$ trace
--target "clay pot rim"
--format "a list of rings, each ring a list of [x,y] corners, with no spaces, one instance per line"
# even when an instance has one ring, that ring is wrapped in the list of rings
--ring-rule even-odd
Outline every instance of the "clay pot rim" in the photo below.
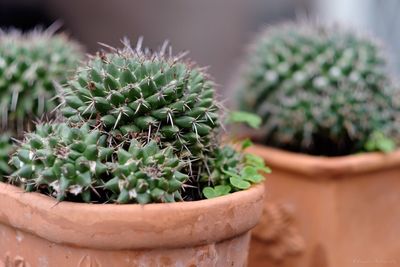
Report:
[[[350,176],[367,172],[372,172],[380,170],[393,168],[400,165],[400,148],[390,153],[374,152],[370,152],[341,156],[335,156],[331,157],[327,156],[318,156],[288,151],[259,144],[255,144],[246,150],[246,152],[256,154],[264,158],[267,166],[271,167],[273,172],[274,167],[287,170],[296,173],[302,174],[308,177],[316,179],[323,178],[339,178],[345,176]]]
[[[52,242],[83,247],[101,249],[138,249],[173,248],[207,244],[229,239],[246,232],[255,226],[261,216],[264,188],[263,184],[255,185],[248,189],[217,198],[195,201],[143,205],[137,204],[97,204],[66,202],[59,202],[48,196],[38,193],[28,193],[17,187],[0,182],[0,223],[10,226],[46,239]],[[241,212],[247,212],[246,220],[231,220],[224,218],[230,214],[236,216]],[[250,206],[255,208],[251,211]]]

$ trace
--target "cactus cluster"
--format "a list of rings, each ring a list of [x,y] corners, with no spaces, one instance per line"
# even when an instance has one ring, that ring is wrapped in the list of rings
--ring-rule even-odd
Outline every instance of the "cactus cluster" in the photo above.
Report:
[[[166,53],[167,45],[155,52],[141,48],[141,39],[136,48],[132,48],[126,40],[122,49],[111,48],[107,53],[103,51],[89,58],[85,65],[78,69],[66,86],[62,110],[63,117],[58,122],[38,125],[36,131],[26,135],[23,143],[12,159],[12,163],[18,170],[11,175],[11,181],[24,187],[29,191],[40,191],[62,200],[105,203],[136,203],[169,202],[198,199],[215,196],[206,192],[215,189],[221,195],[247,188],[251,182],[258,182],[262,177],[252,180],[241,172],[246,166],[258,170],[261,166],[246,160],[231,148],[222,148],[219,140],[220,122],[219,105],[214,96],[214,84],[203,69],[184,59],[182,55],[174,56],[170,53]],[[225,177],[209,179],[210,173],[221,172]],[[224,186],[224,193],[220,192],[220,186]],[[226,162],[225,155],[230,157]],[[228,172],[234,176],[232,180]]]
[[[394,92],[388,73],[383,50],[380,44],[371,38],[334,26],[325,25],[309,22],[300,23],[286,23],[268,28],[261,33],[250,48],[247,63],[243,69],[239,92],[239,103],[242,110],[254,112],[263,117],[263,140],[266,144],[290,150],[313,154],[336,155],[350,154],[361,150],[375,131],[386,131],[394,116],[394,108],[391,98]]]
[[[106,143],[108,137],[97,130],[93,130],[86,124],[79,128],[72,128],[64,123],[46,123],[37,126],[35,133],[27,133],[25,141],[12,160],[13,165],[19,167],[13,177],[18,177],[19,182],[23,183],[27,191],[39,191],[54,196],[59,200],[70,199],[87,202],[105,202],[110,201],[120,203],[136,202],[142,204],[152,202],[170,202],[183,199],[178,190],[187,179],[187,175],[180,172],[182,165],[173,153],[172,148],[160,149],[154,140],[144,145],[133,139],[127,150],[121,147],[109,148]]]
[[[54,82],[61,83],[65,83],[69,74],[77,64],[81,56],[81,49],[77,44],[67,39],[66,35],[58,34],[53,34],[52,29],[46,30],[35,30],[24,34],[16,30],[0,32],[0,122],[1,128],[16,131],[20,134],[29,127],[27,126],[33,119],[51,111],[57,106],[57,102],[52,100],[56,94]]]

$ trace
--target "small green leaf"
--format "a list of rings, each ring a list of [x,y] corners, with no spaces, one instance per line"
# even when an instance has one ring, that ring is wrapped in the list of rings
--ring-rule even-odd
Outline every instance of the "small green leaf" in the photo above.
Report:
[[[230,171],[224,170],[223,168],[222,172],[232,177],[239,178],[241,177],[237,174]]]
[[[260,157],[252,154],[246,154],[245,156],[245,160],[246,164],[261,168],[265,167],[265,164],[263,158]]]
[[[387,138],[380,140],[377,144],[377,148],[381,151],[387,153],[391,152],[395,150],[396,146],[395,142],[392,140]]]
[[[214,190],[217,195],[220,196],[226,195],[230,193],[231,189],[232,188],[228,185],[219,185],[215,186]]]
[[[263,166],[265,167],[260,167],[259,166],[258,171],[261,171],[268,174],[272,172],[272,171],[269,167]]]
[[[242,150],[243,150],[253,145],[253,144],[251,140],[247,138],[248,139],[245,139],[242,143]]]
[[[394,140],[385,136],[382,132],[373,132],[367,141],[364,147],[365,151],[380,151],[386,153],[393,152],[396,148],[396,144]]]
[[[230,113],[228,119],[228,123],[244,123],[253,128],[258,129],[260,126],[262,122],[262,119],[257,115],[252,113],[240,111],[235,111]]]
[[[215,191],[212,187],[205,187],[203,190],[203,192],[204,196],[208,199],[214,198],[218,196]]]
[[[231,184],[235,187],[239,189],[247,189],[252,185],[247,181],[243,180],[239,178],[231,177],[229,180]]]
[[[257,173],[256,175],[248,176],[243,177],[243,179],[252,183],[258,183],[264,180],[264,176],[261,176],[263,175]]]
[[[241,175],[245,177],[249,176],[253,176],[258,174],[256,168],[251,166],[248,166],[244,167],[241,171]]]
[[[210,187],[206,187],[203,189],[203,193],[205,197],[209,199],[229,194],[231,190],[231,187],[228,185],[217,185],[219,186],[215,186],[215,188]]]

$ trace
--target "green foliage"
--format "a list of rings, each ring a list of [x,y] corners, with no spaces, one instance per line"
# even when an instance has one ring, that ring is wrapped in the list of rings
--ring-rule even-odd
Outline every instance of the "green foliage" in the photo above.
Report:
[[[254,155],[236,151],[233,147],[226,145],[216,150],[213,158],[209,159],[209,166],[212,171],[210,174],[204,174],[200,181],[207,185],[203,189],[203,193],[206,198],[212,198],[228,194],[236,191],[248,189],[253,184],[259,183],[263,181],[265,177],[259,172],[269,173],[271,172],[269,168],[265,166],[263,159]]]
[[[57,101],[53,100],[56,94],[54,82],[61,83],[65,83],[68,75],[78,63],[82,55],[80,48],[77,44],[69,40],[66,36],[59,34],[53,35],[50,30],[44,31],[36,30],[23,34],[15,30],[6,32],[0,31],[0,124],[1,128],[16,132],[18,135],[27,129],[32,120],[52,111],[57,105]]]
[[[257,115],[252,113],[241,111],[230,112],[228,119],[228,123],[243,123],[255,129],[258,129],[260,126],[262,122],[262,118]]]
[[[387,71],[382,49],[377,43],[369,38],[339,28],[309,23],[289,23],[265,29],[252,45],[240,84],[239,101],[242,110],[256,113],[263,118],[262,131],[265,135],[264,142],[269,145],[276,146],[286,149],[313,154],[336,155],[351,154],[362,150],[371,134],[377,130],[386,129],[395,116],[394,105],[391,98],[395,91],[392,87]]]
[[[377,131],[372,133],[370,137],[366,143],[364,147],[366,151],[379,151],[387,153],[394,151],[396,149],[396,145],[395,141],[391,138],[389,138],[382,133],[382,132]]]

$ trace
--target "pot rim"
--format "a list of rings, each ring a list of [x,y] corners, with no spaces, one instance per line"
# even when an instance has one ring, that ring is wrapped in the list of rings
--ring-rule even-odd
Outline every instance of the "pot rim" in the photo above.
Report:
[[[318,156],[294,152],[288,151],[259,144],[255,144],[251,147],[247,148],[246,152],[256,154],[264,159],[267,165],[271,167],[273,172],[274,168],[284,169],[288,171],[305,175],[306,177],[315,178],[339,178],[345,176],[350,176],[354,174],[359,174],[367,172],[374,172],[380,170],[390,169],[400,165],[400,148],[390,153],[376,152],[370,152],[341,156],[335,156],[331,157],[327,156]]]
[[[253,186],[249,189],[233,193],[225,196],[204,200],[172,203],[152,204],[141,205],[137,204],[96,204],[65,202],[59,202],[48,196],[38,193],[28,193],[15,186],[0,182],[0,223],[7,225],[23,232],[27,232],[55,243],[95,249],[119,250],[134,249],[175,248],[202,245],[217,242],[235,237],[248,231],[256,225],[262,213],[264,188],[263,184]]]

